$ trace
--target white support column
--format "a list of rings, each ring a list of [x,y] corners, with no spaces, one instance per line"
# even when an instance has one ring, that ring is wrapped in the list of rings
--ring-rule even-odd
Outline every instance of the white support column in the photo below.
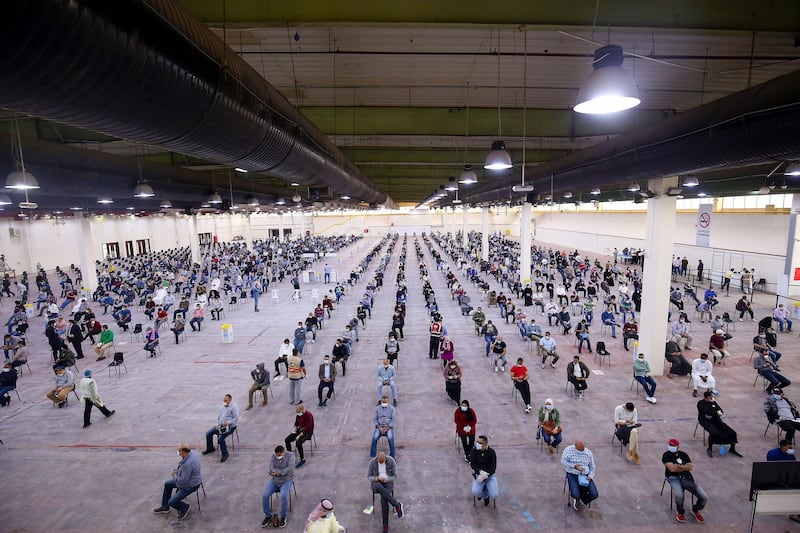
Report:
[[[245,240],[247,248],[250,251],[254,250],[253,249],[252,229],[251,224],[251,216],[253,216],[249,213],[245,215]]]
[[[672,256],[674,244],[676,217],[675,213],[676,197],[665,194],[669,187],[677,186],[678,181],[677,177],[649,180],[648,187],[657,197],[647,200],[646,233],[645,245],[644,278],[642,297],[642,309],[639,318],[639,351],[644,353],[649,363],[653,375],[664,375],[665,345],[668,332],[667,314],[669,309],[669,292],[671,281],[671,262],[667,259]]]
[[[279,213],[279,242],[284,242],[284,226],[283,213]]]
[[[83,279],[81,288],[86,287],[89,291],[93,291],[98,285],[95,261],[96,260],[95,249],[91,228],[91,218],[84,217],[82,213],[77,215],[75,226],[78,245],[78,251],[81,271]]]
[[[520,210],[520,246],[521,250],[520,265],[520,280],[523,287],[531,282],[531,216],[532,206],[529,202],[524,202]]]
[[[779,296],[787,296],[793,299],[788,301],[784,298],[780,298],[779,300],[794,316],[795,304],[794,300],[800,299],[800,280],[795,280],[794,272],[796,268],[800,268],[800,224],[798,224],[798,214],[800,214],[800,194],[794,194],[792,200],[792,205],[790,214],[786,257],[785,261],[784,272],[779,280],[777,292]]]
[[[482,224],[481,247],[481,256],[482,260],[487,261],[489,257],[489,218],[488,207],[482,207]]]
[[[199,237],[197,229],[197,214],[193,214],[187,217],[189,228],[189,240],[191,256],[191,260],[193,264],[200,263],[199,241]]]
[[[462,210],[462,245],[465,249],[468,245],[468,205],[464,204]]]

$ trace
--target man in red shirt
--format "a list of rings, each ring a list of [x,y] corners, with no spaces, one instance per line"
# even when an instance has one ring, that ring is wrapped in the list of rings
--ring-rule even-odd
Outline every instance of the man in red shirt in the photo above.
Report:
[[[710,338],[709,343],[709,349],[713,357],[714,363],[717,364],[730,355],[725,346],[725,338],[724,331],[718,328]]]
[[[515,365],[510,368],[510,376],[515,388],[518,390],[526,407],[524,412],[528,415],[531,411],[530,401],[531,397],[530,392],[530,387],[528,381],[528,370],[523,363],[523,358],[519,357]]]

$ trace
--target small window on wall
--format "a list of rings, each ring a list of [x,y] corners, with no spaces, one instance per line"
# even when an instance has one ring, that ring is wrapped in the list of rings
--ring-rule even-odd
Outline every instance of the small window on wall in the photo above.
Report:
[[[288,237],[292,235],[292,229],[290,228],[285,228],[284,231],[284,237]]]
[[[133,241],[125,241],[125,249],[126,257],[133,257],[134,255],[134,248]]]
[[[103,260],[112,259],[116,259],[120,257],[120,248],[118,242],[111,243],[103,243],[102,247]]]
[[[270,229],[269,231],[270,237],[274,238],[278,238],[280,237],[280,233],[279,229]]]
[[[208,233],[199,233],[198,236],[199,243],[201,246],[205,246],[213,244],[212,243],[212,235],[209,231]]]
[[[149,239],[141,239],[136,241],[137,249],[137,255],[141,255],[146,254],[150,252],[150,244]]]

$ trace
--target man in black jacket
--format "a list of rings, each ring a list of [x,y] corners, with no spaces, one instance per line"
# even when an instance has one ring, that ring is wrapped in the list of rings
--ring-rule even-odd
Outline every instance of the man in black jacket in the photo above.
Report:
[[[496,456],[495,451],[488,446],[488,439],[485,435],[481,435],[477,438],[475,446],[470,454],[470,465],[473,471],[472,494],[479,499],[484,499],[484,505],[488,506],[491,499],[496,499],[498,494],[498,484],[495,476],[496,466]]]

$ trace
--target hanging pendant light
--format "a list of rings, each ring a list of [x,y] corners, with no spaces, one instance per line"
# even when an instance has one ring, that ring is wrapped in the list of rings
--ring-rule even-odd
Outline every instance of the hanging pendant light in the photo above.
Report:
[[[784,172],[785,175],[796,176],[800,176],[800,162],[794,162],[790,164],[789,164],[785,171]]]
[[[134,190],[134,197],[139,198],[147,198],[154,197],[155,193],[151,186],[144,180],[140,180]]]
[[[491,146],[491,151],[488,155],[485,161],[484,168],[490,170],[504,170],[512,167],[512,163],[511,158],[506,149],[505,143],[501,140],[495,140]],[[502,138],[502,125],[500,101],[500,48],[499,29],[497,35],[497,99],[498,121],[498,136]]]
[[[624,56],[622,48],[617,45],[608,45],[597,49],[594,53],[593,71],[586,80],[579,92],[577,103],[573,108],[576,112],[586,114],[605,114],[618,112],[638,106],[641,102],[638,96],[638,89],[631,75],[622,67]]]
[[[160,203],[160,208],[164,209],[168,209],[173,207],[171,201],[167,200],[162,200]]]
[[[472,165],[466,164],[464,167],[463,171],[460,175],[459,179],[459,183],[467,185],[468,184],[474,184],[478,183],[477,175],[473,169]]]
[[[221,197],[217,192],[214,192],[208,197],[207,202],[209,204],[215,205],[218,204],[222,204],[223,201]]]
[[[455,179],[455,177],[450,176],[452,177],[449,177],[448,181],[445,185],[445,190],[451,192],[458,191],[458,184]]]
[[[30,172],[26,171],[18,122],[16,114],[14,118],[17,144],[17,154],[19,157],[19,170],[12,171],[8,176],[5,182],[5,188],[20,190],[30,190],[40,188],[37,180]]]

